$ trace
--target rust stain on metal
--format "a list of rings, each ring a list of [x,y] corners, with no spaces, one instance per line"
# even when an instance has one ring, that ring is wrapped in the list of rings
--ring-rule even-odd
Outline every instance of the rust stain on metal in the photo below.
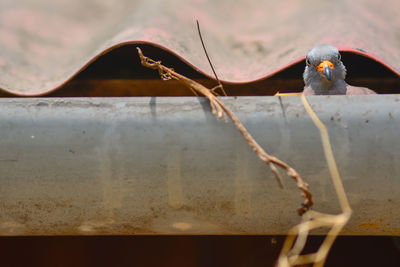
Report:
[[[395,236],[398,235],[399,231],[398,229],[392,229],[394,228],[389,229],[383,225],[382,224],[381,222],[375,221],[367,221],[369,222],[360,223],[359,225],[361,232],[375,232],[375,231],[379,232],[384,233]]]
[[[380,229],[381,227],[382,226],[378,223],[374,222],[364,222],[366,223],[362,223],[359,225],[361,228],[372,229]]]
[[[41,95],[55,90],[68,81],[99,56],[125,44],[151,44],[167,51],[182,59],[195,69],[211,77],[211,71],[202,51],[195,26],[196,18],[200,21],[211,58],[221,79],[232,83],[253,81],[263,79],[303,60],[307,50],[319,43],[331,43],[342,50],[368,57],[384,65],[400,76],[400,55],[398,51],[400,40],[395,29],[400,25],[400,17],[396,12],[400,7],[400,2],[396,0],[389,0],[383,5],[374,0],[336,1],[334,5],[330,2],[314,0],[303,2],[295,0],[283,1],[213,1],[195,1],[175,0],[167,5],[163,0],[148,1],[140,0],[119,0],[115,1],[99,0],[88,1],[70,0],[53,1],[45,0],[30,1],[26,0],[15,1],[8,0],[0,2],[0,73],[0,88],[10,93],[20,95]]]

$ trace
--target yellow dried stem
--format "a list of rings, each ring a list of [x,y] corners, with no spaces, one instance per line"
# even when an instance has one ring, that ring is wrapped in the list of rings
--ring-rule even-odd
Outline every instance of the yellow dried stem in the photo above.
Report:
[[[319,267],[323,266],[327,257],[329,251],[334,241],[340,232],[347,223],[350,218],[352,212],[345,192],[333,154],[329,138],[328,132],[325,125],[320,121],[318,117],[312,109],[305,96],[301,95],[302,102],[309,115],[320,132],[324,152],[331,178],[343,213],[336,215],[326,214],[309,210],[303,217],[303,222],[289,230],[289,234],[285,241],[278,261],[277,266],[282,267],[296,266],[303,264],[309,264],[313,263],[313,267]],[[326,227],[330,228],[325,239],[316,253],[300,255],[305,245],[309,232],[314,229],[322,227]]]

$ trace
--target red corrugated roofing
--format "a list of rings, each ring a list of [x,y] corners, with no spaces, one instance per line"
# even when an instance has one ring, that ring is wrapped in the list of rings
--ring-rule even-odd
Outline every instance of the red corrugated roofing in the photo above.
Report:
[[[303,59],[306,52],[316,44],[330,43],[344,50],[367,56],[382,63],[400,76],[400,17],[397,12],[400,8],[400,1],[396,0],[377,1],[371,0],[334,1],[304,0],[273,1],[183,0],[119,0],[115,1],[105,0],[1,0],[0,5],[0,88],[12,93],[22,95],[38,95],[54,90],[70,79],[85,66],[103,53],[125,43],[151,43],[175,54],[205,74],[212,76],[211,71],[201,46],[198,35],[195,20],[199,19],[208,51],[219,76],[223,80],[233,82],[246,82],[264,78]]]

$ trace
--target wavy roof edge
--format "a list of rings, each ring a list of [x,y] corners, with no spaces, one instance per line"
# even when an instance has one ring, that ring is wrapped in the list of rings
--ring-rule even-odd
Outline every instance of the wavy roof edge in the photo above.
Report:
[[[214,79],[214,75],[204,70],[197,67],[192,63],[176,52],[168,48],[158,44],[146,41],[128,41],[113,45],[96,55],[80,67],[71,75],[54,88],[41,88],[39,93],[20,93],[7,88],[0,88],[2,90],[8,93],[18,96],[36,96],[45,95],[55,91],[61,88],[73,79],[80,73],[89,66],[101,57],[120,47],[131,45],[136,45],[139,47],[142,45],[150,45],[154,47],[170,54],[182,61],[194,70],[211,79]],[[267,79],[287,69],[304,60],[306,56],[303,56],[285,65],[279,67],[274,71],[251,80],[233,81],[221,79],[222,82],[230,84],[239,84],[256,82],[262,80]],[[361,49],[346,47],[337,47],[342,52],[348,52],[368,58],[380,64],[395,74],[400,77],[400,72],[396,71],[394,68],[387,64],[381,59],[373,55],[360,50]],[[157,57],[152,59],[157,60]]]
[[[337,1],[333,4],[325,1],[311,0],[306,2],[293,0],[283,1],[255,1],[256,3],[240,0],[233,2],[227,0],[215,1],[208,0],[200,1],[173,0],[167,4],[161,0],[148,1],[142,0],[94,0],[84,3],[79,0],[58,1],[38,0],[34,2],[27,0],[12,1],[6,0],[0,3],[0,80],[0,88],[12,94],[29,96],[42,95],[58,89],[100,56],[118,47],[129,44],[150,44],[173,54],[193,68],[212,78],[212,74],[201,45],[196,27],[196,18],[201,22],[203,36],[211,59],[221,80],[231,83],[243,83],[264,79],[303,60],[306,52],[316,44],[327,43],[337,46],[340,50],[358,54],[376,61],[400,76],[400,55],[398,51],[400,41],[394,29],[400,25],[400,18],[394,11],[400,9],[400,1],[390,0],[384,5],[372,0]],[[176,12],[177,8],[183,12]],[[228,13],[227,4],[230,8]]]

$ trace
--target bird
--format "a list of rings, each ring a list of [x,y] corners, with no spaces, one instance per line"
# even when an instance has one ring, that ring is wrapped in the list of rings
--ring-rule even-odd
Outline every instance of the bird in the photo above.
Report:
[[[338,50],[335,46],[328,44],[321,44],[312,48],[306,55],[306,66],[303,75],[304,82],[305,84],[303,92],[304,95],[361,95],[377,94],[374,91],[367,88],[351,86],[345,82],[346,72],[346,68],[341,60],[341,56]]]

